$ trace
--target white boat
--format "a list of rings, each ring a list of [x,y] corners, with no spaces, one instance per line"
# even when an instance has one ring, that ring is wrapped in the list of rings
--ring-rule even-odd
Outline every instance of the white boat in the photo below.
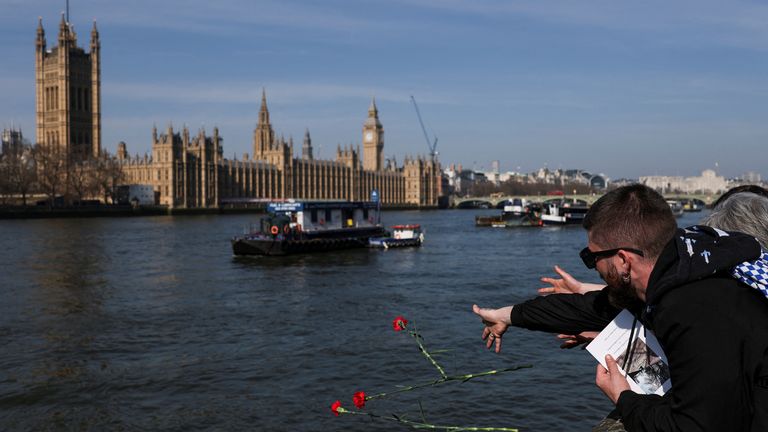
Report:
[[[556,198],[545,201],[542,205],[541,220],[544,225],[560,225],[581,224],[588,211],[589,207],[586,201],[572,198]]]
[[[670,207],[670,208],[672,212],[675,217],[679,217],[683,216],[684,212],[684,207],[682,203],[680,201],[667,199],[666,201]]]
[[[421,246],[424,240],[424,235],[419,224],[409,224],[407,225],[399,225],[393,226],[391,236],[385,237],[373,237],[369,239],[369,247],[382,248],[387,249],[391,247],[402,247]]]

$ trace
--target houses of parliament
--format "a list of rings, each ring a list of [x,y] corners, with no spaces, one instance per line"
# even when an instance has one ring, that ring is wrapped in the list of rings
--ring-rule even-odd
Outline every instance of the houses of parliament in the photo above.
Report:
[[[117,157],[124,175],[124,183],[152,185],[161,204],[173,208],[213,208],[225,206],[243,206],[268,200],[284,199],[368,201],[372,190],[377,190],[384,206],[425,208],[436,207],[441,193],[441,170],[437,160],[425,157],[407,157],[399,168],[394,161],[384,159],[384,129],[380,121],[375,100],[371,101],[362,129],[363,147],[337,147],[334,160],[315,159],[309,130],[305,132],[300,154],[295,150],[293,141],[277,137],[271,125],[266,93],[262,91],[261,104],[253,137],[253,153],[238,160],[223,158],[222,139],[216,127],[209,136],[203,128],[192,135],[186,127],[177,131],[170,126],[162,132],[153,127],[151,155],[130,156],[124,142],[118,144]],[[101,131],[101,43],[95,21],[91,30],[90,53],[78,47],[76,32],[63,15],[59,27],[58,46],[47,49],[42,20],[38,23],[36,45],[36,139],[39,144],[56,147],[74,158],[102,154]]]

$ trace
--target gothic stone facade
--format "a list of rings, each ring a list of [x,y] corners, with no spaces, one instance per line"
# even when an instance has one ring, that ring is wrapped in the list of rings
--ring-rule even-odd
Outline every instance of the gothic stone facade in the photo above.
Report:
[[[100,40],[95,21],[91,32],[90,53],[77,46],[77,36],[72,26],[62,15],[58,37],[58,46],[47,50],[44,30],[40,19],[37,27],[35,73],[36,77],[36,143],[56,147],[72,156],[84,157],[88,155],[98,156],[101,150],[101,125]]]
[[[416,158],[406,157],[402,168],[390,160],[385,166],[383,156],[384,130],[379,120],[375,101],[371,103],[366,121],[363,126],[363,158],[359,149],[337,147],[335,160],[318,160],[313,158],[311,138],[306,131],[301,156],[294,154],[293,141],[276,138],[270,122],[265,95],[263,94],[260,112],[253,138],[253,156],[244,155],[242,160],[224,158],[218,129],[214,129],[213,136],[206,136],[204,129],[192,138],[186,128],[177,133],[170,126],[165,133],[158,135],[157,130],[153,130],[152,156],[129,157],[124,143],[119,144],[118,153],[128,183],[151,184],[160,195],[160,204],[175,208],[208,208],[226,205],[238,205],[261,199],[349,200],[353,201],[368,200],[372,190],[377,189],[384,206],[436,207],[440,193],[440,168],[438,162],[421,157]]]

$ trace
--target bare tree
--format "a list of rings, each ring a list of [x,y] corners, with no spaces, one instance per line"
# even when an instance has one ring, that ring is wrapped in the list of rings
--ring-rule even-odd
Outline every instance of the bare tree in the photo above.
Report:
[[[110,197],[113,204],[115,201],[114,193],[116,186],[120,184],[124,179],[124,174],[120,163],[117,158],[105,152],[97,160],[95,173],[95,180],[101,194],[103,195],[105,205]]]
[[[36,166],[31,147],[27,147],[18,152],[13,152],[7,156],[7,181],[13,194],[21,195],[23,205],[26,206],[27,202],[27,196],[34,186],[36,179]]]
[[[33,152],[34,158],[37,168],[37,182],[41,192],[45,194],[49,201],[49,205],[53,207],[57,194],[64,185],[66,180],[67,168],[67,160],[65,154],[55,146],[37,144],[34,148]]]
[[[8,200],[12,193],[10,183],[10,170],[8,161],[8,157],[0,154],[0,204],[4,205],[7,204]]]
[[[69,190],[76,195],[78,205],[82,205],[84,198],[94,195],[97,191],[96,175],[96,160],[90,156],[85,158],[71,161],[68,165],[66,180]]]

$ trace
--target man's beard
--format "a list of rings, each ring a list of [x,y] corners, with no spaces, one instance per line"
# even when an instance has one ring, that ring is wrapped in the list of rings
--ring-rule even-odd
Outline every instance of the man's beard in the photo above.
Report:
[[[609,264],[608,272],[604,277],[601,273],[601,276],[608,285],[609,302],[615,307],[620,308],[633,309],[637,307],[641,302],[634,289],[631,285],[631,281],[624,281],[619,274],[616,268],[613,264]]]

